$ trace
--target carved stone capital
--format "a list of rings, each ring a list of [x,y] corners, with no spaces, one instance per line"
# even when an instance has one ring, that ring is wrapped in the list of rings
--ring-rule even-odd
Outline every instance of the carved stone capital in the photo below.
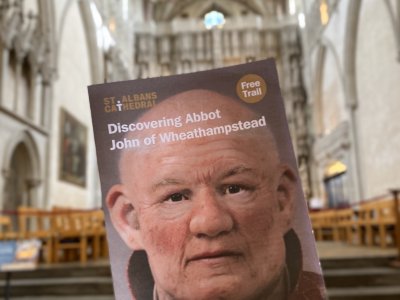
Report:
[[[11,49],[13,45],[14,38],[20,33],[22,25],[23,18],[22,11],[22,7],[16,2],[12,5],[8,4],[2,6],[2,12],[0,27],[0,38],[3,44],[7,49]]]

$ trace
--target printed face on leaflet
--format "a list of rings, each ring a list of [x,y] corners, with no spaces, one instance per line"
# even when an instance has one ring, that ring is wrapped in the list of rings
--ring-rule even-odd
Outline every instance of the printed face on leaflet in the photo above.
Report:
[[[115,227],[127,245],[133,250],[146,250],[159,299],[271,299],[284,298],[285,249],[283,236],[291,227],[290,220],[293,213],[293,201],[295,178],[293,171],[285,164],[281,163],[274,139],[267,127],[257,127],[255,122],[260,122],[261,118],[240,104],[214,92],[202,90],[192,90],[171,97],[143,115],[138,122],[143,122],[188,115],[198,111],[215,117],[197,122],[189,122],[184,118],[183,126],[175,129],[177,134],[190,132],[199,127],[212,128],[228,124],[249,123],[255,126],[227,134],[220,134],[160,143],[123,151],[120,161],[120,171],[121,183],[112,187],[107,196],[107,204]],[[159,136],[166,133],[165,127],[151,131]],[[139,138],[140,134],[128,134],[128,138]]]

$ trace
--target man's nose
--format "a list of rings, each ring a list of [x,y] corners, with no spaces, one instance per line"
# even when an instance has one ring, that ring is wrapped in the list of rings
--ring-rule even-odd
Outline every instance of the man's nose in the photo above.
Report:
[[[233,229],[234,221],[230,212],[223,202],[218,201],[218,196],[215,192],[207,190],[208,191],[203,191],[197,195],[196,204],[193,208],[190,223],[190,229],[193,234],[198,237],[215,237],[222,234],[227,233]]]

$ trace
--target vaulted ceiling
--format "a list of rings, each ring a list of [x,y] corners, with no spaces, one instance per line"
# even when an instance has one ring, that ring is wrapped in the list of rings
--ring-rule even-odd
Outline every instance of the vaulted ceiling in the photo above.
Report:
[[[216,10],[220,11],[226,15],[226,17],[244,15],[255,15],[273,17],[286,11],[286,0],[155,0],[151,1],[146,1],[150,12],[149,17],[158,22],[163,21],[170,21],[176,18],[202,18],[204,14],[212,10]]]

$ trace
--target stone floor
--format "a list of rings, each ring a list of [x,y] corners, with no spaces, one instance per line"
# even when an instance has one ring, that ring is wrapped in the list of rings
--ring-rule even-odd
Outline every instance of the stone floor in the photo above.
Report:
[[[392,248],[382,249],[378,247],[370,247],[346,244],[341,242],[324,241],[322,242],[317,242],[317,250],[321,261],[332,264],[338,269],[324,269],[325,274],[329,280],[328,281],[332,286],[327,289],[331,299],[338,300],[347,300],[357,296],[361,299],[400,299],[400,286],[391,284],[380,286],[368,286],[357,289],[353,287],[342,286],[343,276],[346,277],[346,282],[356,280],[351,277],[370,278],[377,278],[382,282],[386,277],[392,281],[389,277],[388,272],[399,272],[397,271],[378,268],[359,269],[350,267],[347,259],[360,258],[365,262],[364,258],[386,259],[390,260],[398,255],[396,248]],[[111,279],[107,274],[109,271],[109,260],[100,260],[95,262],[90,261],[83,266],[79,263],[57,264],[48,265],[46,264],[40,264],[36,274],[45,274],[49,272],[55,272],[62,273],[64,277],[47,278],[40,283],[45,285],[43,289],[51,282],[55,284],[57,280],[62,280],[63,284],[71,286],[68,282],[74,280],[77,270],[87,270],[89,278],[83,277],[76,279],[80,281],[89,280],[93,275],[91,269],[101,269],[104,274],[96,282],[102,286],[106,284],[111,286]],[[114,300],[111,292],[106,295],[85,295],[75,296],[71,295],[47,296],[36,295],[35,297],[29,296],[12,297],[12,300],[73,300],[77,299],[84,300]],[[338,263],[343,257],[344,261],[345,270],[341,267],[337,267]],[[28,278],[18,282],[21,284],[32,279]],[[0,285],[4,285],[4,280],[0,279]],[[371,295],[378,295],[375,298],[371,298]],[[103,284],[100,280],[107,280]],[[14,291],[19,286],[14,286]],[[366,294],[364,298],[361,295]]]
[[[58,263],[50,263],[52,264],[42,263],[38,264],[38,268],[41,269],[71,269],[78,268],[95,267],[99,266],[101,267],[105,266],[109,266],[109,260],[107,259],[100,259],[93,261],[94,260],[89,260],[85,263],[83,264],[79,262]]]
[[[317,249],[320,259],[343,258],[373,257],[392,257],[397,255],[397,249],[392,247],[390,248],[383,249],[379,247],[369,247],[358,245],[351,245],[343,242],[323,241],[318,241],[317,244]]]
[[[400,257],[397,249],[392,247],[384,249],[377,247],[370,247],[358,245],[350,245],[343,242],[322,241],[324,242],[317,242],[317,249],[320,259],[328,295],[330,300],[400,300]]]

